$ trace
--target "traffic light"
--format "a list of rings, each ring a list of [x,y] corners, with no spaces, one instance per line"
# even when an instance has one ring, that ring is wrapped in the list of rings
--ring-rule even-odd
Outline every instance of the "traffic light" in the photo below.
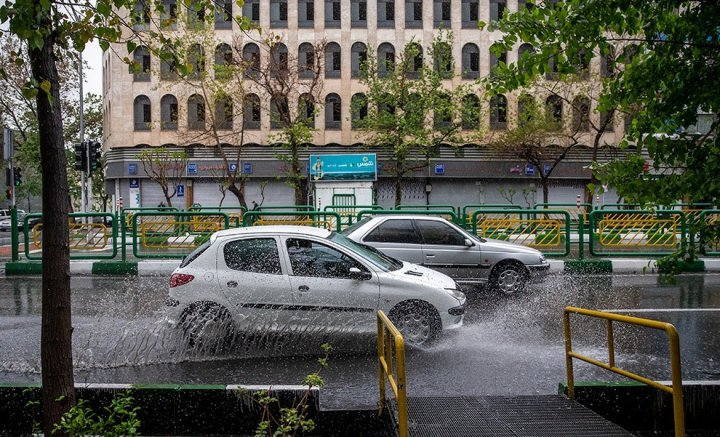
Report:
[[[6,192],[6,196],[7,200],[12,200],[12,193],[13,195],[12,189],[11,187],[7,187]]]
[[[21,185],[22,183],[22,169],[18,167],[13,168],[14,174],[14,184],[16,187]]]
[[[88,166],[87,155],[86,151],[87,143],[83,142],[74,144],[75,164],[74,166],[75,170],[86,172],[88,171]]]
[[[99,161],[101,157],[101,144],[98,142],[89,142],[90,149],[90,153],[89,170],[91,172],[98,169],[99,165],[100,165]]]

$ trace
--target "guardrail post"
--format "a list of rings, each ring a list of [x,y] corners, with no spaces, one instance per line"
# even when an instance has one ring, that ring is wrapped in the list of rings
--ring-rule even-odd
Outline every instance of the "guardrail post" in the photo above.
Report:
[[[12,261],[15,262],[19,261],[19,245],[17,209],[15,206],[11,210],[11,241]],[[28,244],[27,239],[25,242],[26,246]]]
[[[125,216],[124,211],[121,209],[119,212],[118,220],[121,232],[121,237],[120,235],[121,243],[121,258],[123,262],[126,262],[126,234],[127,228],[126,230]]]
[[[584,260],[584,220],[582,216],[582,215],[578,217],[578,227],[579,247],[578,258],[582,260],[583,258]],[[570,238],[570,236],[567,237]]]

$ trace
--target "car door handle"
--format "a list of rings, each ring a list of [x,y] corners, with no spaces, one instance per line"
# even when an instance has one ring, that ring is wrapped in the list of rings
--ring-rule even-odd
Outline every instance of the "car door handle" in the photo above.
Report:
[[[227,284],[228,287],[231,288],[236,288],[238,284],[236,281],[228,281]]]
[[[436,256],[433,254],[426,254],[426,257],[429,258],[433,258]]]
[[[309,290],[309,286],[305,285],[302,285],[298,287],[298,290],[301,292],[308,292]]]

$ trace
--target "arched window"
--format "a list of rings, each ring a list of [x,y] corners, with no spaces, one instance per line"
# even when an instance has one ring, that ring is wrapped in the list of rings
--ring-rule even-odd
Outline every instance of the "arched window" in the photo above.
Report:
[[[433,119],[435,128],[443,129],[447,129],[452,126],[453,118],[453,114],[450,107],[449,102],[451,101],[451,97],[447,94],[443,93],[439,96],[439,101],[434,105],[433,110]]]
[[[215,50],[215,77],[219,80],[227,80],[231,78],[232,74],[233,56],[231,47],[227,44],[223,43],[218,45]]]
[[[270,50],[271,55],[270,60],[270,72],[272,77],[286,77],[288,73],[288,50],[286,45],[282,43],[276,43]]]
[[[243,118],[244,128],[254,130],[260,129],[261,125],[261,117],[260,98],[255,94],[249,94],[244,98],[243,111]]]
[[[151,103],[149,98],[143,94],[135,98],[134,103],[134,129],[137,131],[143,131],[150,130],[152,121],[151,112]]]
[[[499,94],[492,97],[490,101],[490,128],[493,130],[503,130],[507,128],[507,99],[503,94]]]
[[[496,55],[492,47],[490,50],[490,77],[494,76],[496,70],[501,63],[506,64],[507,62],[507,52],[502,52]]]
[[[382,43],[378,48],[377,56],[378,70],[378,74],[382,77],[386,76],[389,72],[394,70],[395,66],[395,49],[393,45],[389,43]]]
[[[340,78],[341,72],[341,49],[339,44],[332,42],[326,45],[325,52],[325,78]]]
[[[518,99],[518,126],[526,126],[534,117],[537,112],[537,103],[535,99],[531,95],[527,94],[522,94]]]
[[[572,125],[574,131],[581,131],[585,132],[589,131],[590,101],[587,97],[582,96],[578,96],[573,100],[572,109]]]
[[[168,94],[161,98],[161,130],[177,130],[178,126],[178,103],[177,98],[173,95]]]
[[[442,42],[434,44],[433,51],[434,69],[444,78],[449,78],[451,75],[453,67],[452,48],[448,43]]]
[[[151,57],[149,49],[144,46],[138,46],[133,53],[133,65],[131,65],[130,70],[133,74],[133,80],[137,82],[145,82],[150,81]]]
[[[575,72],[579,75],[581,79],[586,80],[589,78],[589,73],[590,57],[585,49],[581,49],[575,56]]]
[[[525,43],[520,45],[518,49],[518,64],[522,71],[527,71],[526,63],[527,61],[527,57],[533,53],[534,53],[534,48],[531,44]]]
[[[188,128],[192,130],[205,130],[205,103],[203,98],[198,94],[193,94],[188,99],[188,104],[187,108],[188,116]]]
[[[367,60],[367,48],[365,44],[361,42],[357,42],[352,45],[351,50],[351,77],[355,78],[360,77],[363,68]]]
[[[298,54],[298,73],[300,78],[313,78],[315,75],[315,49],[313,45],[309,43],[303,43],[299,45]]]
[[[309,127],[314,128],[315,126],[315,106],[313,98],[310,94],[305,93],[299,96],[298,103],[299,104],[298,113],[301,117],[303,117]]]
[[[163,53],[161,56],[161,80],[177,80],[178,78],[177,68],[178,62],[177,58],[171,50],[172,49],[165,47],[167,48],[163,48]]]
[[[286,97],[282,96],[277,96],[272,98],[271,99],[270,112],[271,118],[270,122],[272,129],[279,129],[287,126],[289,118],[289,107],[288,102]]]
[[[607,48],[607,52],[601,55],[601,73],[602,77],[613,77],[615,73],[615,50],[614,46],[610,45]]]
[[[480,100],[475,94],[469,94],[463,97],[463,101],[462,126],[463,130],[477,130],[480,126],[480,117],[481,111],[480,104]]]
[[[190,46],[188,53],[188,63],[191,67],[191,70],[188,75],[188,79],[195,80],[199,80],[202,76],[205,70],[205,66],[204,51],[201,45],[197,44],[194,44]]]
[[[362,121],[366,119],[368,114],[368,104],[367,97],[361,93],[357,93],[352,96],[351,101],[351,127],[356,128],[362,125]]]
[[[334,93],[326,95],[325,104],[325,129],[341,129],[342,118],[341,117],[341,100],[340,96]]]
[[[480,65],[480,51],[477,45],[472,43],[468,43],[463,46],[462,51],[462,79],[476,79],[479,77]]]
[[[243,48],[243,65],[245,72],[245,77],[256,77],[260,70],[260,51],[258,46],[253,43],[248,43]]]
[[[422,71],[423,65],[423,52],[422,48],[419,44],[415,43],[411,43],[406,46],[405,51],[406,76],[410,78],[418,78]]]
[[[551,55],[548,59],[548,69],[546,75],[546,79],[549,80],[557,80],[558,78],[558,67],[556,59],[556,55]]]
[[[216,128],[220,130],[231,130],[233,126],[234,111],[233,110],[233,102],[228,96],[221,96],[215,100],[215,112],[214,123]]]
[[[555,128],[560,128],[562,124],[563,116],[563,103],[561,99],[558,95],[553,94],[546,99],[546,121],[548,124],[552,124],[556,125]]]

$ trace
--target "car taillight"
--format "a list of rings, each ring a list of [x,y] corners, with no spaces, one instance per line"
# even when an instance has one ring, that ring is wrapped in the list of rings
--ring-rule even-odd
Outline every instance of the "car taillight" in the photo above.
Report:
[[[178,286],[184,285],[190,282],[194,279],[193,275],[179,273],[174,273],[170,278],[169,283],[170,289]]]

